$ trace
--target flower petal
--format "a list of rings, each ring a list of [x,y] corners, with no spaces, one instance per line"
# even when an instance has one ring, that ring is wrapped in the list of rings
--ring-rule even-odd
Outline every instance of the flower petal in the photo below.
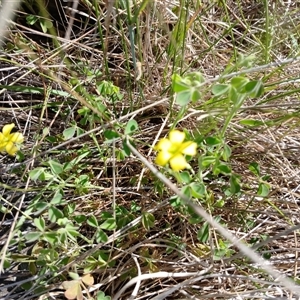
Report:
[[[186,160],[183,155],[178,155],[180,154],[173,156],[170,160],[170,166],[174,171],[178,171],[182,170],[186,168],[187,164]]]
[[[184,143],[183,143],[181,147],[181,153],[186,154],[184,155],[195,156],[197,152],[197,144],[195,142],[189,141]]]
[[[5,151],[5,147],[7,143],[7,142],[4,135],[2,135],[4,134],[0,132],[0,152],[4,152]]]
[[[0,144],[3,143],[5,143],[5,136],[3,135],[4,134],[0,132]]]
[[[3,127],[2,132],[4,136],[8,137],[10,134],[12,129],[14,128],[15,124],[11,123],[13,124],[8,124]]]
[[[169,139],[172,144],[179,144],[183,143],[183,142],[185,138],[185,133],[175,129],[176,130],[172,130],[169,134]]]
[[[168,151],[171,146],[171,142],[168,139],[164,138],[162,139],[156,144],[155,149],[157,151]]]
[[[24,139],[24,137],[21,133],[17,132],[13,133],[10,136],[10,141],[15,143],[19,143],[19,144],[23,143]]]
[[[8,154],[12,156],[14,156],[18,150],[18,148],[13,144],[15,143],[10,142],[9,141],[6,145],[5,149]]]
[[[157,156],[155,160],[155,163],[160,166],[165,166],[168,162],[171,157],[171,154],[167,151],[160,151]]]

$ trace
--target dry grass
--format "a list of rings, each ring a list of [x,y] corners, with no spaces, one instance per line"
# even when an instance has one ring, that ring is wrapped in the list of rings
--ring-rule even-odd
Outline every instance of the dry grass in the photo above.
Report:
[[[130,39],[131,29],[127,9],[111,10],[104,3],[98,6],[99,12],[82,0],[79,9],[83,12],[81,21],[73,24],[70,39],[63,37],[68,28],[68,21],[61,21],[56,38],[52,39],[51,34],[43,34],[38,27],[28,27],[21,11],[11,27],[0,55],[0,118],[3,124],[14,122],[27,139],[22,150],[25,156],[20,162],[5,155],[0,156],[0,205],[9,209],[7,213],[1,212],[1,255],[11,260],[11,265],[0,278],[0,286],[4,291],[1,299],[65,299],[61,283],[69,278],[67,271],[82,273],[88,262],[105,253],[110,264],[103,267],[99,265],[91,271],[95,284],[84,291],[84,297],[95,299],[97,291],[102,291],[113,299],[295,299],[299,293],[294,294],[283,286],[280,278],[273,278],[242,254],[235,245],[229,243],[221,260],[214,256],[227,242],[212,226],[209,230],[211,236],[205,244],[197,240],[197,233],[203,223],[191,224],[187,213],[183,208],[173,207],[168,203],[173,193],[165,186],[134,156],[121,160],[115,159],[122,147],[121,140],[108,145],[102,131],[114,128],[114,124],[126,124],[131,117],[139,123],[139,132],[134,135],[138,151],[152,163],[154,157],[151,146],[155,140],[167,133],[179,110],[172,102],[170,87],[172,73],[200,71],[208,81],[202,100],[192,105],[178,127],[186,128],[196,136],[215,134],[222,128],[226,116],[222,103],[206,104],[211,97],[209,86],[228,66],[232,66],[229,75],[237,71],[234,67],[238,53],[256,55],[255,67],[265,65],[254,72],[246,72],[248,77],[263,79],[266,91],[263,97],[245,102],[230,124],[225,138],[232,151],[231,164],[234,172],[241,175],[242,193],[227,195],[228,178],[221,176],[206,182],[208,191],[216,199],[223,199],[226,203],[221,209],[204,202],[200,203],[212,216],[221,218],[220,223],[239,239],[251,246],[284,276],[299,282],[298,260],[299,188],[299,116],[298,89],[299,59],[278,65],[271,64],[298,56],[297,22],[299,17],[298,1],[286,4],[281,1],[269,3],[268,10],[262,1],[214,1],[201,5],[191,2],[184,2],[188,8],[183,20],[178,17],[179,3],[164,1],[149,2],[134,24],[134,48]],[[21,236],[35,229],[31,220],[41,215],[34,209],[20,228],[10,230],[14,221],[19,221],[32,203],[51,201],[55,189],[63,189],[66,203],[58,208],[74,205],[74,216],[79,215],[100,217],[103,212],[113,212],[116,205],[125,211],[114,212],[124,223],[116,233],[110,231],[107,243],[96,243],[93,239],[95,229],[85,222],[78,226],[81,236],[76,241],[63,244],[54,266],[49,265],[46,274],[42,274],[28,262],[38,260],[33,250],[38,243],[26,243]],[[81,120],[78,109],[86,105],[86,96],[99,94],[96,82],[103,80],[111,81],[120,88],[123,98],[114,105],[105,97],[100,100],[109,109],[92,123],[80,125],[88,134],[64,141],[63,131]],[[90,182],[87,191],[71,185],[75,182],[65,177],[71,184],[61,187],[30,179],[29,172],[37,167],[45,167],[45,162],[52,158],[64,164],[83,154],[87,155],[74,167],[73,176],[87,175]],[[257,189],[260,179],[248,170],[251,162],[259,163],[261,176],[269,174],[270,192],[267,197],[257,197]],[[141,215],[146,212],[153,213],[155,224],[149,229],[141,226]],[[19,287],[28,281],[44,288],[33,295]],[[257,126],[245,126],[240,121],[254,119],[262,122]],[[84,91],[70,84],[71,78],[83,83]],[[137,80],[138,62],[142,62],[142,78]],[[48,8],[58,23],[55,6]],[[58,230],[58,224],[47,222],[48,228]],[[14,239],[16,243],[4,248],[7,239]],[[38,247],[50,247],[45,241],[40,241]],[[176,50],[168,48],[170,44],[181,46]],[[184,37],[180,36],[185,29],[184,24],[188,29]],[[177,37],[174,33],[177,25],[180,31]]]

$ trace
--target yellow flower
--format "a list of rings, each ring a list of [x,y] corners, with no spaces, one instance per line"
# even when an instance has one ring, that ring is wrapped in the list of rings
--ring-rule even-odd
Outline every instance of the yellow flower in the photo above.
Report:
[[[2,132],[0,132],[0,152],[4,152],[6,151],[9,155],[14,156],[19,149],[19,145],[24,142],[24,138],[22,134],[17,132],[13,133],[11,133],[11,131],[14,127],[15,126],[12,122],[12,124],[8,124],[3,127]]]
[[[182,170],[186,168],[188,164],[186,160],[185,155],[192,156],[196,155],[197,144],[195,142],[189,141],[184,142],[185,138],[185,133],[178,130],[172,130],[169,134],[169,138],[164,138],[159,141],[155,147],[155,150],[158,151],[158,154],[155,161],[159,166],[165,166],[169,162],[170,166],[173,170],[178,171]]]

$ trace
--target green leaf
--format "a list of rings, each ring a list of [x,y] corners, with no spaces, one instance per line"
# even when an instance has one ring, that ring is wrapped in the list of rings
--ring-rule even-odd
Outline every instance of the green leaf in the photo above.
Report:
[[[206,243],[208,241],[209,235],[209,224],[206,222],[205,222],[202,227],[198,230],[197,235],[198,240],[203,243]]]
[[[99,243],[104,243],[108,241],[108,237],[106,233],[103,230],[99,229],[98,229],[96,233],[96,242]]]
[[[43,232],[45,229],[45,220],[41,217],[37,218],[35,218],[34,221],[35,226],[41,231]]]
[[[267,197],[269,195],[270,189],[269,185],[265,183],[260,183],[259,186],[257,194],[262,197]]]
[[[25,290],[28,291],[32,288],[33,284],[33,282],[26,282],[20,285],[20,287],[23,287],[21,288]]]
[[[9,213],[9,209],[0,203],[0,212],[4,214],[5,214]]]
[[[188,198],[192,197],[191,196],[191,190],[190,186],[186,185],[188,186],[183,186],[181,190],[182,193]]]
[[[194,182],[189,185],[191,189],[191,193],[193,197],[199,199],[200,197],[200,199],[204,197],[206,193],[206,188],[204,184],[202,183],[198,183]]]
[[[241,92],[246,85],[249,81],[249,79],[245,77],[235,77],[231,79],[231,84],[237,91]]]
[[[173,74],[172,77],[172,86],[173,90],[175,93],[179,93],[183,91],[189,90],[190,88],[190,86],[186,84],[181,76],[177,74]]]
[[[123,140],[123,148],[125,155],[129,156],[131,153],[131,151],[127,144],[126,140]],[[135,147],[133,141],[129,140],[129,143],[134,147]]]
[[[63,201],[62,200],[63,195],[62,195],[60,190],[59,190],[55,192],[55,194],[50,203],[53,205],[57,205],[62,204]]]
[[[198,216],[194,216],[188,219],[188,220],[190,224],[198,224],[203,221],[203,218]]]
[[[57,220],[57,224],[60,226],[65,226],[70,222],[68,218],[61,218]]]
[[[84,194],[88,193],[90,183],[89,176],[86,174],[81,174],[83,175],[79,175],[75,180],[76,187],[76,191],[80,193],[80,194]]]
[[[230,87],[229,85],[225,84],[215,84],[212,88],[212,93],[216,96],[220,96],[228,92],[228,91]]]
[[[222,156],[225,161],[228,161],[231,156],[231,149],[226,143],[223,148]]]
[[[171,206],[176,209],[179,209],[182,205],[183,203],[180,197],[176,196],[172,197],[171,197],[169,201]]]
[[[59,219],[64,217],[62,216],[64,216],[62,211],[54,207],[50,207],[48,210],[48,217],[49,221],[52,221],[50,222],[54,223]]]
[[[42,233],[38,232],[31,232],[26,234],[24,235],[26,236],[24,236],[27,241],[29,242],[33,242],[37,240],[41,237]]]
[[[95,103],[93,103],[96,109],[97,108],[101,113],[105,114],[105,112],[107,109],[106,105],[102,104],[104,103],[97,102]]]
[[[191,91],[191,100],[193,103],[201,99],[202,95],[200,91],[198,89],[194,88],[192,88]]]
[[[49,160],[48,163],[49,167],[50,165],[51,170],[54,175],[58,175],[62,173],[63,171],[63,165],[58,162],[54,160]]]
[[[241,100],[243,99],[241,95],[243,94],[238,93],[238,91],[233,87],[231,87],[228,94],[229,98],[231,101],[233,103],[237,105],[240,104]]]
[[[86,221],[87,217],[84,215],[74,215],[73,218],[74,219],[76,223],[81,224]]]
[[[50,131],[49,127],[44,127],[42,133],[43,131],[43,135],[45,136],[48,136],[50,132]]]
[[[209,137],[208,137],[204,139],[205,141],[208,146],[216,146],[220,144],[221,144],[221,140],[220,139],[216,137],[211,136]]]
[[[219,248],[214,250],[213,259],[215,260],[219,260],[223,258],[224,256],[226,257],[230,257],[234,252],[235,251],[229,248],[229,244],[228,242],[224,242],[220,239],[219,238],[218,245],[219,243]]]
[[[242,125],[252,127],[257,127],[265,124],[265,122],[260,120],[248,119],[244,119],[242,120],[241,120],[238,122]]]
[[[263,253],[263,255],[262,255],[264,259],[269,260],[271,257],[272,256],[271,253]]]
[[[105,296],[105,293],[101,291],[98,292],[96,298],[97,296],[96,300],[111,300],[111,297],[109,296]]]
[[[53,27],[53,25],[51,21],[49,20],[40,19],[40,25],[42,29],[43,32],[46,33],[47,33],[48,29]]]
[[[245,67],[250,68],[253,64],[253,62],[257,59],[256,55],[252,54],[248,56],[244,56],[244,55],[240,53],[238,54],[237,67]]]
[[[155,221],[155,219],[154,215],[148,212],[146,212],[142,214],[142,222],[143,226],[146,230],[150,230],[154,225]]]
[[[105,130],[104,133],[104,137],[108,140],[113,140],[119,138],[120,136],[116,131],[110,130]]]
[[[200,84],[205,82],[205,79],[203,75],[201,74],[203,73],[197,72],[193,72],[189,73],[184,77],[192,81],[194,85],[200,85]]]
[[[90,154],[90,150],[86,149],[88,150],[84,150],[84,152],[79,155],[77,154],[79,153],[74,153],[79,156],[77,156],[73,159],[70,161],[65,163],[63,167],[64,169],[64,171],[68,171],[73,169],[74,167],[75,166],[87,156]]]
[[[262,82],[258,80],[259,81],[252,81],[248,82],[246,86],[245,85],[245,90],[249,95],[250,97],[255,98],[260,97],[264,92],[264,87]]]
[[[215,202],[215,207],[222,208],[225,204],[225,203],[224,199],[220,199]]]
[[[12,258],[14,262],[19,262],[23,263],[24,262],[28,262],[32,260],[32,259],[29,255],[16,253],[17,254],[13,253],[12,253],[10,257]]]
[[[40,202],[37,202],[34,206],[35,209],[37,214],[41,214],[48,206],[49,205],[48,203],[43,201],[38,201]],[[27,211],[24,212],[27,214]]]
[[[38,17],[33,15],[28,15],[27,14],[26,19],[27,24],[32,25],[34,25],[38,19]]]
[[[230,178],[230,190],[232,194],[236,194],[239,193],[241,188],[240,183],[240,179],[238,175],[232,174]]]
[[[68,217],[72,215],[72,217],[76,209],[76,205],[73,201],[73,203],[69,203],[65,206],[64,207],[63,209],[64,215]]]
[[[68,224],[65,226],[65,230],[68,236],[75,241],[76,241],[75,237],[79,236],[80,234],[78,231],[78,227],[76,227],[72,224],[68,223],[70,224]]]
[[[127,155],[123,149],[116,149],[116,157],[117,161],[121,161],[125,159]]]
[[[55,232],[45,232],[43,235],[43,240],[47,241],[50,245],[55,245],[57,242],[57,233]]]
[[[207,168],[208,167],[214,163],[216,159],[214,156],[205,156],[207,157],[203,157],[200,159],[201,165],[203,168]]]
[[[98,226],[98,222],[95,216],[93,215],[91,215],[87,220],[87,224],[93,227],[97,228]]]
[[[100,225],[100,227],[101,229],[112,230],[116,228],[116,223],[114,218],[108,218],[110,219],[106,219],[105,222]]]
[[[85,116],[89,113],[90,113],[90,109],[86,107],[83,107],[77,110],[77,112],[78,114],[84,117]]]
[[[214,174],[217,175],[221,173],[225,175],[226,175],[230,174],[232,170],[231,169],[228,165],[220,163],[218,163],[214,169]]]
[[[268,174],[264,175],[261,177],[261,180],[266,181],[270,180],[271,176]]]
[[[181,106],[185,106],[191,101],[192,95],[190,88],[189,90],[187,90],[177,93],[176,96],[175,100],[176,104],[180,105]]]
[[[63,132],[64,140],[68,140],[72,138],[74,135],[76,131],[76,127],[74,126],[72,127],[70,127],[64,130]]]
[[[34,169],[29,172],[29,177],[33,180],[35,181],[40,180],[45,180],[45,168],[41,167],[39,167]]]
[[[80,277],[77,273],[73,272],[68,272],[68,276],[69,275],[71,279],[75,280],[79,280],[80,278]]]
[[[257,162],[253,162],[249,164],[249,169],[254,175],[259,176],[260,176],[260,167],[258,163]]]
[[[81,135],[85,132],[82,128],[78,127],[76,127],[76,135],[77,137]]]
[[[114,215],[110,212],[104,211],[102,212],[101,213],[101,219],[105,220],[108,219],[112,218],[113,216]]]
[[[9,261],[5,258],[4,259],[4,266],[3,264],[4,269],[7,269],[11,267],[11,262]]]
[[[125,135],[129,135],[138,130],[138,123],[134,120],[130,120],[127,124],[125,128]]]
[[[184,171],[180,173],[179,172],[179,176],[182,183],[190,183],[191,181],[191,177],[189,173],[190,172]]]
[[[36,275],[38,273],[38,269],[35,262],[29,262],[28,267],[28,269],[31,275]],[[33,285],[33,282],[32,283]]]

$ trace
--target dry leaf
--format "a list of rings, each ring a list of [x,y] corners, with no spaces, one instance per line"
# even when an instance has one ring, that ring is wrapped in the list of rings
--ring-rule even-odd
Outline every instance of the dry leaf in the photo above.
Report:
[[[93,285],[94,283],[94,279],[92,275],[91,274],[88,274],[84,275],[81,279],[83,283],[89,286]]]
[[[67,299],[70,300],[75,300],[73,299],[82,300],[83,298],[80,283],[79,281],[75,280],[71,281],[67,281],[63,282],[63,286],[66,290],[64,294]]]

